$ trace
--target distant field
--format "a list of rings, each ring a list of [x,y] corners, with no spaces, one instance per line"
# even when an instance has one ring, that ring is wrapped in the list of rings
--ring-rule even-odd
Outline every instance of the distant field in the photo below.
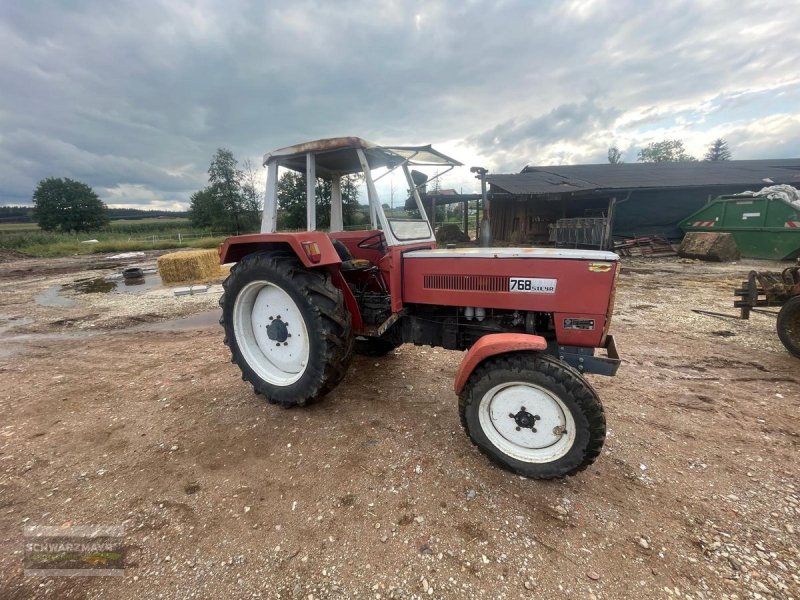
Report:
[[[120,219],[112,220],[110,224],[111,227],[133,226],[143,226],[153,224],[158,224],[162,226],[173,226],[178,225],[185,226],[189,226],[190,220],[187,218],[178,218],[154,218],[132,219]]]
[[[39,231],[39,228],[36,223],[0,223],[0,233],[5,232]]]
[[[139,230],[147,228],[152,228],[155,224],[160,229],[164,229],[176,227],[190,228],[190,223],[188,218],[145,218],[141,219],[119,219],[110,221],[109,227],[113,229],[135,229]],[[40,230],[36,223],[0,223],[0,233],[5,232],[36,231]]]
[[[133,251],[187,247],[211,248],[217,245],[233,233],[192,228],[187,218],[146,218],[142,219],[116,220],[102,230],[77,234],[43,231],[34,223],[10,223],[0,224],[0,248],[9,248],[34,256],[58,256],[95,253]],[[97,240],[97,243],[84,243],[88,240]]]

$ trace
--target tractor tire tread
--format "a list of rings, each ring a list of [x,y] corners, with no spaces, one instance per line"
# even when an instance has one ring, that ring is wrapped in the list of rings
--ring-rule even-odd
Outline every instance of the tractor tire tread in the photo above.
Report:
[[[596,392],[588,381],[575,369],[554,357],[538,353],[518,352],[491,357],[479,364],[470,376],[459,397],[459,414],[462,426],[478,449],[498,465],[525,477],[537,479],[555,479],[573,475],[588,468],[600,454],[605,440],[606,432],[606,420],[603,406]],[[490,445],[477,442],[470,431],[467,419],[467,412],[473,403],[480,403],[481,398],[476,398],[473,393],[475,386],[484,379],[496,384],[502,383],[499,374],[503,372],[522,374],[531,371],[536,371],[564,390],[575,399],[587,422],[589,434],[588,443],[582,452],[580,461],[569,468],[566,472],[561,468],[544,465],[536,465],[536,472],[523,468],[516,468],[507,463],[498,455],[498,451]]]
[[[800,296],[796,296],[791,298],[782,306],[777,318],[777,332],[780,340],[788,352],[794,356],[800,358]]]
[[[333,283],[329,274],[325,271],[305,268],[292,252],[261,252],[248,255],[240,260],[223,283],[223,293],[219,302],[223,309],[223,315],[220,320],[226,332],[224,341],[232,353],[232,361],[240,367],[243,379],[251,383],[255,392],[265,397],[269,403],[288,408],[305,406],[316,401],[328,393],[343,379],[352,356],[353,340],[350,313],[346,310],[342,293]],[[267,385],[248,368],[236,345],[230,342],[235,339],[232,323],[228,323],[225,316],[226,299],[236,280],[250,268],[265,267],[282,275],[292,283],[300,293],[309,299],[316,326],[319,330],[319,338],[324,344],[321,359],[310,360],[303,377],[307,384],[300,394],[286,395],[272,393]]]

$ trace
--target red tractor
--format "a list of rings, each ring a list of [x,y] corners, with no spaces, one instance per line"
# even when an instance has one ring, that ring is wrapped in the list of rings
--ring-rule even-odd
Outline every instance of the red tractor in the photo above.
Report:
[[[325,395],[343,380],[354,350],[371,355],[384,355],[405,342],[466,352],[455,378],[462,424],[473,442],[492,459],[522,476],[547,479],[575,473],[589,466],[601,452],[606,430],[603,406],[583,373],[614,375],[620,363],[612,335],[608,335],[619,258],[610,252],[531,248],[484,248],[438,249],[410,167],[453,168],[462,164],[429,147],[381,147],[353,137],[320,140],[280,149],[266,155],[267,183],[261,233],[227,238],[220,250],[222,263],[234,263],[221,300],[226,342],[245,379],[270,402],[286,407],[302,406]],[[307,232],[276,232],[278,167],[307,174]],[[341,177],[362,172],[366,186],[372,227],[366,231],[343,231]],[[417,209],[399,218],[386,214],[378,197],[373,170],[403,170]],[[316,231],[315,184],[317,176],[331,182],[330,232]],[[595,348],[605,348],[607,356],[595,356]]]

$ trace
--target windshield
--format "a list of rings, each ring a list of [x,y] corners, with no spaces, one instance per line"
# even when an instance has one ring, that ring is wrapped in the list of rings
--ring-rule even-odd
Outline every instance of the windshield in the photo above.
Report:
[[[401,241],[407,241],[423,239],[431,238],[432,232],[427,220],[407,219],[401,219],[389,218],[388,222],[394,236]]]

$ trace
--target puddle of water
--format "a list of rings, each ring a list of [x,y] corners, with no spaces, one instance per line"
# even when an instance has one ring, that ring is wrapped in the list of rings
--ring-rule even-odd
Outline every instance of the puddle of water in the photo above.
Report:
[[[102,293],[107,293],[117,289],[117,283],[103,278],[93,278],[91,279],[80,279],[71,284],[64,284],[60,286],[60,291],[74,291],[81,294]]]
[[[93,294],[124,293],[139,294],[151,289],[160,288],[162,284],[160,277],[152,270],[145,270],[145,277],[133,279],[125,279],[119,274],[108,277],[78,279],[71,283],[51,286],[42,292],[36,299],[37,304],[45,306],[65,307],[66,308],[75,307],[77,303],[73,296],[77,294]]]
[[[190,316],[151,323],[142,324],[132,328],[139,331],[170,332],[203,329],[214,327],[219,327],[219,320],[222,313],[220,308],[196,314]]]
[[[65,297],[60,295],[61,287],[59,284],[46,289],[34,299],[36,303],[42,306],[46,306],[67,308],[71,308],[77,306],[77,301],[71,298]]]
[[[0,359],[5,359],[21,353],[24,349],[27,343],[40,341],[85,339],[103,335],[124,334],[130,332],[177,332],[213,328],[218,328],[222,309],[214,309],[186,317],[170,319],[152,323],[145,323],[122,330],[113,331],[103,330],[72,330],[47,333],[35,333],[21,334],[5,337],[4,341],[9,343],[0,346]],[[32,319],[25,318],[17,320],[10,320],[6,323],[0,323],[0,334],[14,326],[31,323]]]

